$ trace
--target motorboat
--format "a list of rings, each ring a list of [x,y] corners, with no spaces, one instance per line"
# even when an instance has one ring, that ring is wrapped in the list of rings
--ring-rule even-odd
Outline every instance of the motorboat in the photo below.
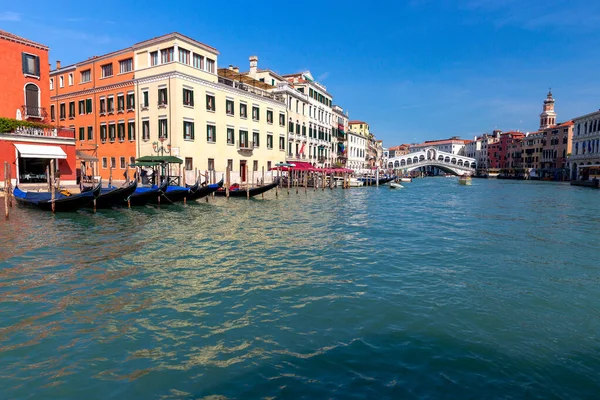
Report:
[[[467,175],[461,175],[463,176],[459,176],[458,181],[459,185],[470,185],[472,184],[472,180],[471,176]]]
[[[405,187],[399,183],[395,182],[391,182],[389,186],[390,186],[390,189],[401,189]]]

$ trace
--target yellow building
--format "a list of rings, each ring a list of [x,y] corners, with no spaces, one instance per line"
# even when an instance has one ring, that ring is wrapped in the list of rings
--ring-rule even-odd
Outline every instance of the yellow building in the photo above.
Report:
[[[187,182],[191,181],[195,171],[215,171],[219,179],[228,166],[232,172],[232,182],[256,181],[262,174],[263,167],[266,172],[278,162],[285,160],[286,116],[286,105],[281,97],[269,92],[273,86],[240,74],[230,69],[218,69],[218,50],[178,33],[172,33],[134,45],[135,84],[135,94],[140,104],[136,117],[136,124],[138,128],[137,153],[138,157],[149,155],[173,155],[183,159]],[[244,175],[247,167],[249,176]]]

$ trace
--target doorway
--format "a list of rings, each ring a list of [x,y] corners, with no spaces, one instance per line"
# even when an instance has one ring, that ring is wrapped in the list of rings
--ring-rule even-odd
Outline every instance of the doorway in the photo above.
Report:
[[[241,160],[240,163],[240,173],[241,183],[246,182],[246,160]]]

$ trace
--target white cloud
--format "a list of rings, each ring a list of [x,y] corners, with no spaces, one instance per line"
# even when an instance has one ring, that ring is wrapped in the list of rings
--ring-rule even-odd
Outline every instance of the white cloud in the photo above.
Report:
[[[16,22],[21,21],[21,16],[19,13],[7,11],[3,11],[5,12],[0,12],[0,21],[12,21]]]

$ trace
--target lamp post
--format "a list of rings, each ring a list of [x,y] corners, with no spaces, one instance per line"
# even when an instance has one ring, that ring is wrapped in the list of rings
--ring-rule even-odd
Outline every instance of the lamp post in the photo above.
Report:
[[[167,144],[165,148],[164,144],[165,138],[163,137],[159,137],[160,145],[157,141],[152,143],[153,149],[156,153],[161,155],[162,157],[165,153],[170,154],[171,149],[171,145]]]

